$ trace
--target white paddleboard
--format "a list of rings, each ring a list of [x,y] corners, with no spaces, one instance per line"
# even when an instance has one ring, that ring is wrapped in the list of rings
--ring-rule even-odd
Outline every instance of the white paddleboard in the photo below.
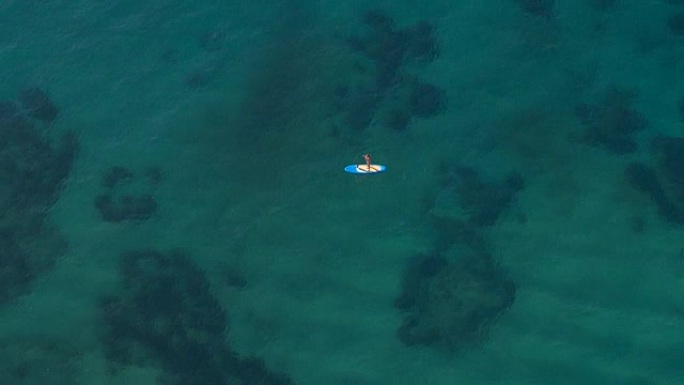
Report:
[[[370,165],[370,169],[366,164],[353,164],[345,167],[344,170],[349,173],[356,174],[368,174],[381,173],[387,170],[386,165],[372,164]]]

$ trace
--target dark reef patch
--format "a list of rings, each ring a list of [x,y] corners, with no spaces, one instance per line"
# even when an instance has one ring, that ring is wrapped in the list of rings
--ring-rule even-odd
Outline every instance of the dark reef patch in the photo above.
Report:
[[[103,194],[96,196],[94,204],[105,222],[142,221],[149,219],[156,213],[158,205],[154,196],[154,192],[162,177],[159,167],[152,167],[144,171],[138,176],[128,169],[120,166],[114,166],[105,172],[102,181],[102,185],[105,190]]]
[[[39,339],[25,336],[10,338],[5,337],[0,343],[0,383],[16,385],[48,384],[55,385],[71,385],[79,383],[81,353],[67,341],[58,341],[43,337]]]
[[[0,182],[7,190],[8,203],[25,208],[30,206],[46,208],[52,205],[58,197],[63,182],[67,177],[78,149],[77,140],[74,134],[68,132],[62,136],[57,146],[50,144],[48,140],[35,129],[31,123],[20,115],[15,115],[8,118],[0,117]]]
[[[97,197],[95,201],[95,206],[100,213],[103,220],[107,222],[142,221],[149,219],[154,215],[157,209],[157,204],[153,196],[149,194],[136,195],[126,194],[115,196],[109,194],[105,194]]]
[[[228,31],[222,28],[218,28],[207,32],[203,33],[199,38],[198,44],[201,49],[207,52],[216,52],[222,50],[225,46],[229,39],[229,35]]]
[[[2,259],[0,263],[0,304],[9,302],[20,296],[28,293],[34,280],[42,273],[48,271],[55,265],[57,258],[65,253],[67,249],[67,242],[61,232],[44,217],[21,210],[8,210],[0,220],[0,250],[2,250]]]
[[[628,183],[636,189],[651,198],[655,205],[660,216],[667,221],[680,224],[684,223],[684,138],[663,136],[654,139],[651,147],[653,160],[651,164],[643,163],[631,163],[626,167],[625,172]]]
[[[420,82],[415,82],[412,87],[409,102],[410,110],[413,116],[423,118],[428,118],[440,115],[446,106],[446,94],[444,90],[434,85]]]
[[[0,303],[7,303],[28,292],[34,279],[54,266],[56,259],[67,250],[67,241],[50,220],[48,215],[50,207],[57,201],[63,185],[69,174],[78,150],[77,138],[72,132],[64,133],[54,146],[32,123],[13,101],[0,101],[0,249],[4,252],[0,262]],[[22,102],[27,108],[26,112],[44,120],[54,118],[50,111],[54,106],[40,90],[32,89],[22,96]]]
[[[441,242],[449,243],[460,236],[479,232],[484,228],[495,224],[502,211],[508,207],[517,193],[525,186],[522,176],[517,173],[512,173],[500,182],[484,181],[474,168],[460,165],[443,165],[441,172],[441,179],[438,193],[431,203],[429,212],[440,238],[445,239]]]
[[[379,104],[381,100],[381,97],[375,90],[366,88],[367,89],[359,89],[352,95],[347,95],[342,101],[343,123],[345,126],[355,131],[361,131],[370,125],[374,117]]]
[[[666,178],[672,183],[677,185],[684,190],[684,138],[674,137],[663,137],[655,139],[654,143],[654,147],[658,161],[658,165],[662,168]],[[684,195],[680,198],[684,199]]]
[[[402,108],[393,108],[387,112],[385,117],[383,121],[383,124],[385,127],[395,131],[402,131],[406,130],[409,126],[411,122],[412,118],[411,114]]]
[[[668,18],[667,26],[670,33],[677,36],[684,36],[684,12],[679,12],[672,15]]]
[[[278,141],[278,147],[282,147],[288,136],[301,127],[302,121],[320,113],[318,96],[326,95],[333,86],[325,78],[328,71],[335,73],[333,66],[322,64],[324,57],[334,61],[339,56],[329,46],[329,41],[317,36],[290,29],[286,29],[277,35],[264,51],[264,56],[254,65],[253,72],[246,78],[245,95],[240,103],[238,117],[231,123],[236,129],[236,135],[230,139],[246,146],[269,143],[271,139]],[[342,102],[344,98],[343,94],[335,92],[338,101]]]
[[[613,86],[605,89],[597,100],[591,104],[578,104],[575,110],[576,114],[585,127],[585,138],[589,144],[599,146],[617,154],[631,153],[637,151],[637,145],[632,136],[647,127],[647,121],[634,107],[638,94],[633,90]]]
[[[22,90],[19,95],[19,99],[23,106],[27,115],[33,118],[49,123],[55,120],[55,119],[59,113],[58,109],[52,102],[45,91],[37,87],[30,87]]]
[[[400,293],[394,305],[403,315],[403,321],[397,332],[397,336],[406,346],[427,345],[453,351],[475,346],[483,342],[494,323],[515,301],[516,285],[502,270],[489,250],[486,239],[487,228],[497,222],[501,212],[509,206],[514,197],[524,186],[523,178],[517,173],[511,173],[501,182],[483,181],[476,169],[469,167],[445,163],[440,167],[439,193],[429,201],[429,216],[433,223],[437,235],[433,245],[433,251],[426,255],[417,255],[407,266],[402,280]]]
[[[628,181],[634,188],[650,197],[656,205],[659,213],[664,219],[673,222],[682,223],[684,220],[684,213],[670,198],[661,184],[655,171],[650,167],[642,163],[631,163],[626,167],[625,172]]]
[[[434,61],[439,55],[439,48],[436,38],[436,30],[432,24],[424,20],[404,28],[396,27],[393,19],[381,10],[370,10],[362,16],[363,32],[346,40],[350,48],[360,56],[362,60],[357,67],[360,80],[356,85],[345,85],[339,88],[345,91],[343,97],[334,94],[333,103],[343,117],[343,124],[350,130],[361,131],[370,125],[376,115],[380,115],[384,126],[395,131],[403,131],[409,127],[414,118],[429,118],[441,114],[446,106],[446,93],[438,87],[425,83],[406,73],[405,69],[408,64],[425,64]]]
[[[477,254],[466,256],[461,256],[454,262],[449,261],[442,255],[422,255],[415,258],[409,265],[403,277],[401,293],[394,304],[404,315],[404,320],[397,333],[400,340],[408,346],[419,345],[437,346],[452,350],[462,349],[480,343],[495,320],[514,302],[516,289],[514,283],[495,268],[490,256],[485,254]]]
[[[596,9],[602,11],[606,11],[611,9],[615,6],[616,0],[593,0],[592,2],[592,6]]]
[[[133,173],[128,169],[124,167],[118,166],[114,166],[106,171],[102,181],[102,186],[108,189],[114,188],[120,185],[132,182],[133,178]]]
[[[522,11],[528,14],[538,17],[546,18],[550,18],[553,14],[555,6],[555,0],[515,0],[518,5]]]
[[[191,260],[186,253],[178,250],[164,253],[154,250],[129,251],[121,256],[119,271],[122,285],[121,293],[102,300],[102,313],[106,328],[104,337],[108,358],[113,365],[133,365],[158,367],[163,370],[164,383],[171,385],[205,385],[250,384],[279,385],[291,384],[290,379],[285,375],[269,371],[261,359],[241,357],[231,349],[226,340],[226,334],[229,328],[228,317],[218,302],[209,292],[209,283],[204,274]]]

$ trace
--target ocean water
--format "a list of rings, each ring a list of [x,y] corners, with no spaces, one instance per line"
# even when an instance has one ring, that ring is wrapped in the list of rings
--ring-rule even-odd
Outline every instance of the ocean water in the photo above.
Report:
[[[0,2],[0,99],[14,104],[33,135],[0,136],[2,168],[0,240],[0,384],[177,384],[261,383],[262,377],[232,368],[229,356],[262,359],[266,369],[301,385],[384,384],[684,384],[684,227],[680,218],[677,139],[683,134],[684,4],[678,1],[566,0],[356,1],[184,1],[10,0]],[[460,278],[449,284],[455,300],[439,297],[429,276],[427,294],[407,288],[406,273],[420,255],[444,258]],[[463,273],[458,256],[462,247],[487,251],[474,254],[489,273],[515,288],[510,303],[485,317],[478,317],[493,301],[481,274]],[[407,345],[398,331],[409,315],[395,304],[406,292],[419,297],[416,307],[440,329],[436,339]],[[38,151],[48,142],[56,152],[60,136],[73,132],[79,148],[59,186],[46,182],[60,158]],[[365,152],[389,169],[380,175],[349,175],[343,166],[362,162]],[[635,162],[654,170],[669,203],[664,205],[652,185],[628,172]],[[60,111],[48,119],[25,99],[36,88]],[[474,304],[475,332],[459,326],[468,301]],[[21,191],[34,206],[8,196],[22,185],[46,188],[48,199],[31,187]],[[516,174],[525,182],[509,196],[503,179]],[[495,218],[487,223],[472,220],[473,210]],[[226,312],[226,330],[209,330]],[[475,172],[478,181],[467,179],[459,166]],[[8,131],[7,112],[2,107],[0,125]]]

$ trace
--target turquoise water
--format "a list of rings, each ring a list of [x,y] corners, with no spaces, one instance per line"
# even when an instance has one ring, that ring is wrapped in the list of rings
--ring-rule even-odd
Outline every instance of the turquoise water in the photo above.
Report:
[[[238,370],[251,357],[262,360],[268,373],[279,373],[297,384],[674,384],[684,380],[684,268],[678,156],[677,138],[682,135],[683,5],[677,2],[474,0],[458,1],[286,2],[27,0],[0,3],[0,101],[0,124],[25,134],[1,134],[1,169],[0,276],[0,384],[177,384],[260,383],[261,376]],[[362,163],[365,152],[389,169],[381,175],[344,174],[346,164]],[[418,326],[413,344],[402,338],[400,328],[414,313],[438,331],[434,340]],[[406,277],[421,255],[449,274],[424,275],[414,288]],[[653,171],[666,193],[666,205],[652,192],[656,189],[628,171],[635,161]],[[53,120],[26,100],[37,89],[60,111]],[[58,145],[64,133],[74,133],[79,147],[72,160],[68,147]],[[15,105],[22,123],[8,120],[8,105]],[[402,295],[417,298],[403,309],[396,302]],[[504,181],[514,175],[524,182],[516,188]]]

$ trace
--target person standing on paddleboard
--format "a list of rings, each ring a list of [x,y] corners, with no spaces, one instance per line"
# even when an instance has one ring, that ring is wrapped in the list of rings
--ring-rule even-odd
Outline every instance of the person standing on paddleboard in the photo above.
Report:
[[[346,172],[354,174],[371,174],[384,172],[386,170],[386,166],[378,164],[373,164],[371,158],[370,154],[365,154],[361,156],[365,159],[365,164],[354,164],[346,166],[344,169]]]
[[[371,159],[370,154],[364,154],[363,157],[365,159],[367,168],[367,171],[371,171]]]

